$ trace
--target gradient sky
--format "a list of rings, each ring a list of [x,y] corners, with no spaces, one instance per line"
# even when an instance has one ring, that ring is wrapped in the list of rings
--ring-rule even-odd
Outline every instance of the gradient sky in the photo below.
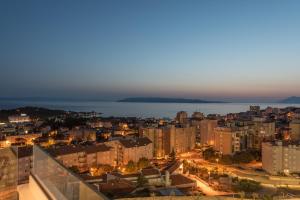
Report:
[[[159,96],[216,99],[220,98],[247,99],[256,99],[280,98],[293,95],[300,96],[300,0],[294,0],[194,0],[129,0],[85,1],[65,0],[61,1],[47,0],[27,1],[19,0],[0,0],[0,97],[63,97],[86,98],[117,98],[133,96]]]

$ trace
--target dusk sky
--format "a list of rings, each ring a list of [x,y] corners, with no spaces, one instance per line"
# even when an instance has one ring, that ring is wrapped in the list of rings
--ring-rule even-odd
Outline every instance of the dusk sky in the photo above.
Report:
[[[169,0],[128,0],[86,1],[0,0],[0,97],[62,97],[112,99],[136,96],[176,97],[214,99],[257,99],[282,98],[290,96],[300,96],[300,0],[219,0]]]

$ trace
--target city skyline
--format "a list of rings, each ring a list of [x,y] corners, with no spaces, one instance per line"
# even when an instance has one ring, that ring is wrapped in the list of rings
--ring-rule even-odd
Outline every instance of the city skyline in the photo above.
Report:
[[[79,1],[66,2],[52,1],[47,2],[29,1],[24,2],[0,1],[0,24],[2,28],[0,35],[0,64],[1,68],[0,81],[1,97],[46,97],[116,99],[135,96],[144,96],[213,99],[240,101],[255,99],[263,101],[277,100],[291,96],[300,96],[298,89],[300,85],[298,75],[300,71],[299,64],[300,41],[298,39],[300,32],[299,15],[300,1],[288,1],[184,1],[105,1],[90,1],[84,4]]]
[[[55,199],[78,200],[106,200],[113,199],[151,200],[174,199],[178,200],[211,199],[300,199],[300,82],[300,0],[102,0],[25,0],[1,0],[0,5],[0,78],[0,199],[21,200],[40,200]]]

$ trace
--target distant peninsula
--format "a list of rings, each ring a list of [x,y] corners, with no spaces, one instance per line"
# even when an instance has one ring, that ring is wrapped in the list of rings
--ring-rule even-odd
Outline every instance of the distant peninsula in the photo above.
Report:
[[[210,101],[198,99],[194,99],[176,98],[170,98],[152,97],[134,97],[132,98],[127,98],[116,101],[119,102],[125,102],[142,103],[226,103],[228,102],[216,101]]]
[[[56,110],[38,107],[34,107],[26,106],[28,107],[23,107],[12,109],[4,109],[0,110],[0,121],[7,121],[9,116],[14,115],[19,115],[23,113],[25,113],[31,117],[33,118],[37,118],[46,119],[50,117],[67,114],[66,113],[68,112],[61,110]]]
[[[289,97],[280,101],[279,103],[283,103],[296,104],[300,104],[300,97],[292,96],[293,97]]]

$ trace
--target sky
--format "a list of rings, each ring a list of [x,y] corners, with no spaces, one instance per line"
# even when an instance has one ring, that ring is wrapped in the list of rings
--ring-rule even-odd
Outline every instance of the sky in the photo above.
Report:
[[[38,97],[115,99],[127,97],[143,96],[237,100],[253,99],[268,100],[278,99],[290,96],[300,96],[300,1],[296,0],[150,0],[109,0],[105,1],[47,0],[0,0],[0,97]]]

